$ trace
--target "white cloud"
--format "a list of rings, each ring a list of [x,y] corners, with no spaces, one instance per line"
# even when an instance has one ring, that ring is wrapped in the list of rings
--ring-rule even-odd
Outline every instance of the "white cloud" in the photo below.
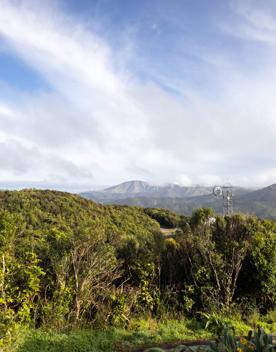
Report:
[[[14,113],[10,108],[10,107],[5,104],[1,104],[1,101],[0,104],[0,115],[4,120],[4,118],[7,119],[13,119],[14,115]]]
[[[131,96],[125,92],[127,87],[124,78],[112,72],[112,65],[108,47],[104,42],[68,19],[55,16],[50,12],[43,12],[37,13],[25,6],[14,7],[2,0],[0,16],[0,31],[14,51],[48,80],[54,89],[53,93],[28,96],[25,101],[16,112],[18,117],[16,123],[10,124],[1,120],[1,128],[8,133],[13,133],[32,141],[35,146],[49,154],[55,154],[64,160],[71,161],[84,168],[90,164],[99,165],[102,172],[111,172],[112,168],[125,168],[129,158],[135,158],[139,150],[147,147],[146,142],[142,142],[147,132],[145,125],[144,116],[136,106]]]
[[[152,83],[138,84],[126,67],[115,68],[116,54],[108,43],[59,9],[44,8],[25,1],[11,1],[0,0],[0,34],[6,41],[6,45],[21,59],[33,68],[49,82],[52,91],[23,94],[20,102],[8,103],[4,101],[0,104],[0,137],[2,136],[0,159],[2,166],[0,173],[0,182],[9,179],[19,181],[49,181],[71,184],[82,183],[85,187],[93,183],[109,184],[127,179],[147,178],[154,182],[176,181],[182,184],[219,183],[230,180],[233,184],[267,183],[275,182],[276,113],[275,98],[275,81],[276,71],[272,65],[252,75],[245,74],[235,62],[227,63],[227,56],[219,53],[197,50],[213,68],[220,77],[220,86],[214,89],[212,98],[187,87],[184,82],[177,83],[176,92],[181,87],[180,95],[173,94]],[[254,33],[276,37],[272,20],[268,25],[266,15],[246,11],[246,25],[254,28]],[[274,47],[265,54],[270,62],[276,59]],[[228,27],[227,35],[237,36],[237,27],[231,32]],[[266,159],[266,166],[260,162],[264,154]],[[245,15],[240,8],[236,8],[240,16]],[[239,37],[245,36],[241,26]],[[119,52],[119,63],[124,63]],[[132,55],[126,50],[129,61]]]
[[[179,185],[182,186],[192,186],[192,181],[189,176],[185,175],[186,174],[182,174],[178,176],[174,183]]]
[[[225,180],[222,180],[221,177],[220,177],[216,175],[204,174],[205,175],[200,175],[199,178],[200,184],[207,185],[221,185],[225,183]]]
[[[263,42],[269,45],[276,45],[276,29],[275,18],[276,20],[275,12],[276,10],[275,1],[265,0],[261,2],[254,0],[246,0],[242,2],[240,1],[234,1],[232,5],[234,10],[242,20],[235,27],[229,28],[230,31],[238,36],[251,40]]]

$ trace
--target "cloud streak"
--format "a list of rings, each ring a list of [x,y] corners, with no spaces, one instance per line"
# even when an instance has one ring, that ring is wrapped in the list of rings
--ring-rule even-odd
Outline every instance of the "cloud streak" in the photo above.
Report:
[[[0,183],[11,179],[15,182],[53,182],[63,184],[81,184],[85,188],[94,183],[110,184],[128,179],[141,178],[157,182],[177,181],[181,183],[209,183],[230,181],[236,184],[259,185],[276,181],[276,163],[274,155],[276,144],[276,123],[274,95],[275,89],[275,70],[272,64],[262,68],[257,66],[254,72],[242,67],[229,48],[223,55],[220,50],[198,44],[190,45],[188,49],[181,41],[175,43],[181,53],[187,56],[187,50],[192,48],[194,55],[199,57],[196,67],[210,80],[201,84],[210,88],[197,89],[181,75],[181,57],[174,56],[175,67],[164,74],[160,67],[148,72],[154,65],[149,58],[139,61],[147,78],[141,79],[128,63],[138,65],[139,41],[129,48],[118,47],[116,52],[111,44],[99,34],[94,33],[78,20],[64,12],[62,8],[40,8],[36,2],[0,0],[0,34],[5,41],[5,47],[39,74],[51,87],[50,91],[23,92],[19,101],[9,102],[0,96],[0,128],[1,160]],[[227,41],[241,38],[245,46],[248,41],[262,41],[268,46],[265,52],[265,61],[272,63],[276,58],[274,43],[276,35],[272,19],[265,9],[258,9],[254,4],[254,12],[232,3],[233,17],[232,22],[218,29]],[[259,55],[260,49],[257,44],[249,49]],[[124,52],[128,55],[127,61],[121,59]],[[261,161],[264,155],[266,160],[265,166]],[[208,70],[212,72],[213,80],[209,77]],[[231,29],[233,22],[240,24]]]

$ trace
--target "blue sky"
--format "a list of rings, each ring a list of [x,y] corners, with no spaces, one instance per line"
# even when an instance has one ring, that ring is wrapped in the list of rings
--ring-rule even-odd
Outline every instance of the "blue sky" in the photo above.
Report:
[[[154,183],[175,182],[184,185],[230,183],[244,186],[263,186],[276,182],[276,104],[275,100],[276,50],[276,5],[274,1],[240,0],[143,0],[139,1],[121,0],[48,0],[43,2],[36,0],[0,0],[0,185],[10,187],[19,185],[50,186],[70,190],[87,189],[99,184],[109,185],[131,179],[141,179]]]

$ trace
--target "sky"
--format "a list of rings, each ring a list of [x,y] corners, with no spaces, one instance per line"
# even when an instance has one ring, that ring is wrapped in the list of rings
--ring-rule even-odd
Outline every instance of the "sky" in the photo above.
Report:
[[[23,187],[52,188],[74,191],[89,190],[101,185],[111,185],[130,180],[142,180],[157,184],[176,183],[186,186],[223,184],[227,182],[244,187],[262,187],[276,182],[276,4],[273,0],[90,0],[0,0],[0,188],[19,188]]]

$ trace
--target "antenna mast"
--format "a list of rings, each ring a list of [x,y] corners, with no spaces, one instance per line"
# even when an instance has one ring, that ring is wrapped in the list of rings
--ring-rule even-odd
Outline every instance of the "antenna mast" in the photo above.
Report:
[[[233,214],[233,194],[232,185],[229,183],[228,183],[223,186],[215,186],[213,190],[213,193],[217,198],[222,197],[223,201],[223,214],[225,217],[225,215],[229,216]]]

